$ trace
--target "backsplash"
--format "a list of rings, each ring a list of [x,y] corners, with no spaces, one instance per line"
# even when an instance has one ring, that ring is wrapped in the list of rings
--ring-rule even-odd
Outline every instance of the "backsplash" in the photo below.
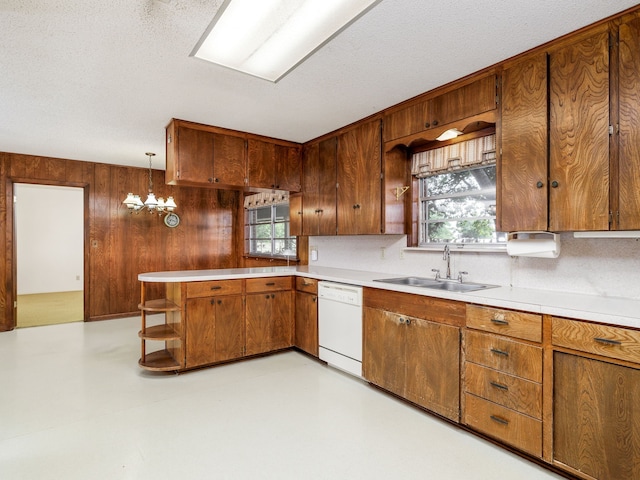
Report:
[[[555,259],[511,257],[504,253],[461,253],[451,250],[451,275],[456,277],[459,271],[468,271],[467,280],[515,287],[640,299],[640,241],[633,239],[575,239],[571,233],[563,233],[561,237],[561,254]],[[446,265],[441,252],[403,250],[406,246],[406,237],[402,235],[372,235],[360,236],[309,237],[309,246],[318,249],[318,260],[309,264],[313,265],[427,277],[434,275],[430,269],[438,268],[444,277]]]

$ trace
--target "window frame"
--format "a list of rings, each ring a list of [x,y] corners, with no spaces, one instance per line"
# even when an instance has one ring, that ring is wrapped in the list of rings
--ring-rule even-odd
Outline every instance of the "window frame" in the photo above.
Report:
[[[245,209],[245,255],[254,257],[277,258],[297,260],[297,237],[290,233],[290,208],[289,203],[273,203],[275,204],[263,205]],[[258,210],[270,208],[270,222],[258,222],[252,223],[252,217]],[[261,225],[270,225],[269,238],[260,238],[257,236],[252,236],[255,228]],[[295,253],[289,256],[276,252],[276,245],[281,240],[284,244],[284,251],[288,247]],[[266,242],[268,241],[270,245],[270,252],[259,252],[254,250],[259,242]],[[286,206],[288,210],[285,220],[279,221],[277,215],[277,209],[282,206]],[[276,226],[284,224],[285,236],[281,237],[276,236]]]

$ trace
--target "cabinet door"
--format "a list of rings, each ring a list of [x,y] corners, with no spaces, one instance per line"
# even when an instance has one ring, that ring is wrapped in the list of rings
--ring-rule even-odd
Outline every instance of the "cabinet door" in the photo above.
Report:
[[[407,328],[404,322],[407,317],[377,309],[367,307],[363,309],[364,338],[363,351],[363,376],[370,382],[404,397],[405,391],[406,366],[405,362],[406,354],[406,342]]]
[[[342,235],[357,234],[379,234],[381,230],[381,146],[380,121],[373,121],[358,126],[340,135],[338,139],[337,170],[338,187],[337,192],[337,214],[338,234]]]
[[[280,292],[252,294],[246,296],[246,351],[247,355],[259,354],[292,346],[292,291],[282,291]]]
[[[609,37],[607,31],[561,48],[550,53],[550,193],[549,230],[556,231],[609,230]]]
[[[407,318],[410,322],[406,327],[406,382],[405,397],[409,400],[452,420],[459,421],[460,390],[460,328],[414,318]]]
[[[319,199],[320,166],[319,151],[319,143],[314,143],[304,147],[302,160],[303,164],[303,235],[310,236],[319,235],[318,230],[319,217],[318,212],[320,200]]]
[[[279,145],[275,145],[275,188],[278,189],[291,192],[300,192],[302,188],[301,185],[301,149],[298,147],[291,147]]]
[[[295,338],[294,342],[295,346],[308,353],[317,357],[318,355],[318,320],[317,295],[300,292],[296,292],[295,309]]]
[[[208,183],[213,182],[214,172],[214,134],[207,131],[178,126],[175,139],[177,147],[178,171],[178,180],[187,182]]]
[[[638,406],[640,395],[640,370],[634,369],[576,355],[554,352],[554,406],[553,425],[554,437],[553,450],[554,460],[598,480],[640,479],[640,410]]]
[[[290,217],[289,234],[293,236],[298,236],[303,235],[303,199],[302,194],[295,194],[289,196],[289,207]]]
[[[500,231],[533,230],[547,230],[548,197],[547,176],[548,143],[547,100],[547,59],[546,52],[527,59],[505,70],[502,76],[502,149],[499,183],[501,201],[499,205]]]
[[[245,339],[245,326],[243,310],[243,299],[241,295],[233,296],[219,297],[215,299],[215,361],[224,361],[242,357],[244,355]]]
[[[215,362],[215,340],[216,336],[215,327],[215,303],[214,298],[192,298],[187,301],[186,312],[186,328],[185,333],[186,355],[186,367],[189,368]]]
[[[432,99],[429,108],[429,117],[425,126],[431,128],[492,110],[496,108],[496,76],[492,75],[480,79],[447,93],[438,96]]]
[[[631,21],[620,26],[619,33],[619,177],[618,186],[619,190],[618,205],[619,216],[617,228],[623,230],[640,229],[640,108],[640,59],[640,19],[636,18]]]
[[[241,137],[237,137],[219,134],[213,134],[214,155],[213,174],[213,183],[216,184],[238,186],[243,186],[245,182],[246,147],[245,139]]]
[[[248,139],[247,156],[247,171],[248,185],[251,187],[276,189],[275,176],[275,168],[276,160],[275,145],[273,144],[250,138]]]
[[[428,128],[426,123],[429,116],[429,100],[424,100],[415,103],[395,112],[385,115],[383,120],[384,128],[384,141],[390,141],[405,136],[420,132]]]
[[[336,157],[337,137],[332,137],[305,147],[303,157],[303,234],[311,236],[320,235],[336,235]]]

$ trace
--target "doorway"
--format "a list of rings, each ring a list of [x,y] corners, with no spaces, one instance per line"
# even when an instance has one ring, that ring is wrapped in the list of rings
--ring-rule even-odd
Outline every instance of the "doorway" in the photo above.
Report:
[[[17,311],[16,324],[17,328],[83,321],[84,315],[84,188],[34,184],[14,183],[14,219],[16,246],[17,280]]]

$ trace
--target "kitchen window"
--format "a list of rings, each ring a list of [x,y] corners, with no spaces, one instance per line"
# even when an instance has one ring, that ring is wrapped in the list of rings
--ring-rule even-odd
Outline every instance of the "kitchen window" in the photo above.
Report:
[[[246,252],[253,255],[268,256],[283,256],[296,257],[296,237],[289,234],[290,219],[288,202],[268,205],[251,207],[246,209],[246,217],[247,221],[245,226]]]
[[[500,248],[506,246],[506,234],[496,231],[496,177],[495,154],[495,135],[490,135],[414,155],[413,174],[419,178],[419,247],[441,246],[445,244],[454,244],[460,247],[468,246],[475,248]]]

